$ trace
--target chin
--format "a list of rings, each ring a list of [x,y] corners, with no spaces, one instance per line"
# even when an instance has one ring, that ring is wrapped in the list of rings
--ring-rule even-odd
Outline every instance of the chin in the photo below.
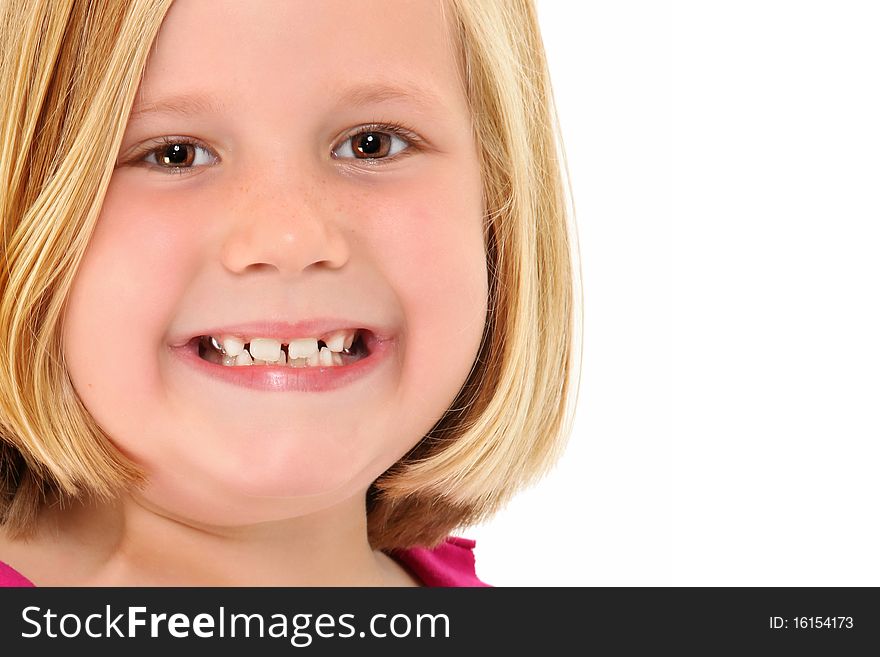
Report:
[[[245,463],[226,462],[221,468],[211,467],[219,464],[204,464],[201,475],[205,488],[213,490],[232,504],[234,499],[241,500],[243,507],[257,505],[261,502],[285,504],[296,503],[305,508],[319,506],[323,507],[349,497],[359,491],[365,491],[370,484],[385,468],[374,473],[365,463],[359,463],[353,454],[348,454],[346,458],[324,451],[317,453],[308,449],[283,454],[264,454],[262,458],[252,453]]]
[[[363,496],[368,487],[395,459],[395,454],[374,445],[367,450],[365,441],[340,440],[326,433],[300,432],[293,436],[287,431],[262,430],[258,433],[226,435],[219,441],[216,436],[210,443],[198,443],[194,440],[187,445],[178,444],[170,466],[168,452],[139,455],[139,462],[146,464],[149,482],[147,497],[173,513],[210,525],[227,526],[265,522],[304,515],[329,508],[355,496]],[[298,436],[321,436],[318,440],[301,440]]]
[[[356,495],[362,496],[368,483],[362,488],[354,483],[335,490],[322,490],[317,486],[291,485],[291,481],[217,481],[207,486],[203,478],[199,484],[191,485],[163,479],[153,479],[141,495],[149,504],[159,508],[163,514],[178,518],[187,523],[195,523],[218,527],[236,527],[290,519],[317,513],[342,503]]]

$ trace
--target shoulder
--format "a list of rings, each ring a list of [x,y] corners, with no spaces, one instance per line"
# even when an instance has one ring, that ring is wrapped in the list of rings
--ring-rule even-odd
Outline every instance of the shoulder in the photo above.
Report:
[[[434,548],[415,547],[390,551],[390,555],[409,569],[428,587],[490,587],[477,577],[474,550],[477,542],[467,538],[451,536]]]
[[[33,583],[17,571],[10,566],[1,561],[0,562],[0,588],[5,587],[34,587]]]

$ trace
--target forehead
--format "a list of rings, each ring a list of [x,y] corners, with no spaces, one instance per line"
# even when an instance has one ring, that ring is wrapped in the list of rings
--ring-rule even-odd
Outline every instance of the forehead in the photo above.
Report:
[[[250,3],[237,0],[177,0],[171,7],[156,38],[139,92],[134,118],[142,111],[220,111],[244,104],[251,108],[274,108],[287,114],[318,98],[336,98],[338,104],[356,106],[373,102],[406,104],[423,113],[461,110],[465,105],[453,44],[442,0],[262,0]]]

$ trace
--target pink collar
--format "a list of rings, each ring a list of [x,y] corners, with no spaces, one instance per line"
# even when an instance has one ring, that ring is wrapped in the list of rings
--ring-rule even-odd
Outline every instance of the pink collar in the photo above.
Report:
[[[476,544],[473,540],[460,537],[450,536],[442,543],[432,549],[419,547],[390,551],[390,555],[407,568],[428,587],[490,587],[476,576],[473,550]]]

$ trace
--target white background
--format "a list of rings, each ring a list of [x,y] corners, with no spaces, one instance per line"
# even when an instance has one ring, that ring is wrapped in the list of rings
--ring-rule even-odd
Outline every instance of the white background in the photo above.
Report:
[[[880,2],[840,1],[585,1],[537,0],[565,140],[580,233],[585,303],[585,340],[578,417],[568,451],[550,476],[518,497],[490,523],[458,532],[477,540],[477,574],[494,585],[792,585],[880,585],[880,445]]]

